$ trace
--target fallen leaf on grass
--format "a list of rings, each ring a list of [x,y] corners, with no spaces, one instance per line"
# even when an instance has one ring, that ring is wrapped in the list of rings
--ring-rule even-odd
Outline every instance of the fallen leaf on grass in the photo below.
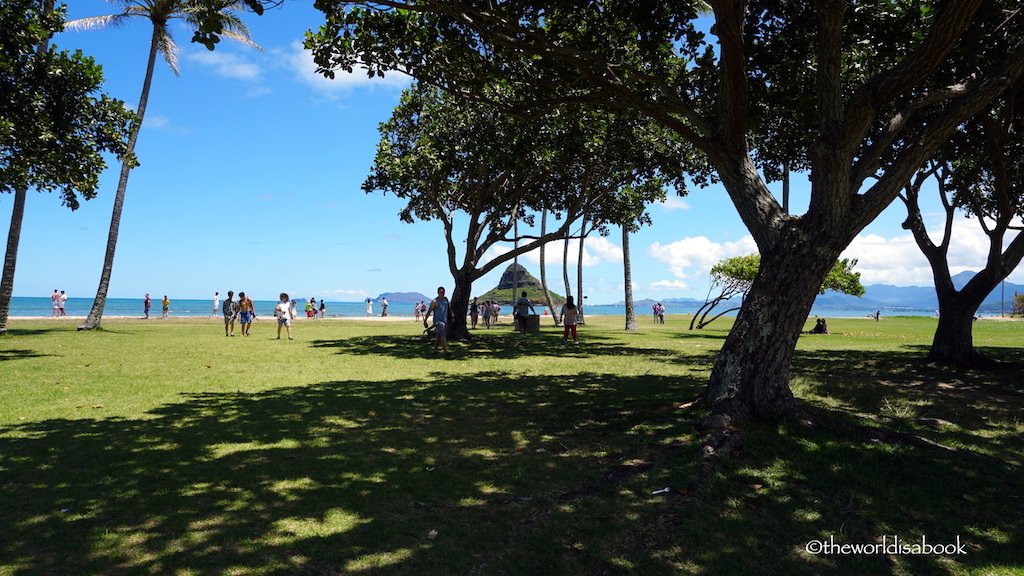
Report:
[[[976,503],[980,501],[979,500],[976,496],[969,494],[963,494],[962,496],[965,500]]]
[[[96,404],[98,405],[93,405],[92,408],[95,409],[104,407],[104,405],[102,404]]]
[[[427,538],[431,540],[432,540],[436,538],[438,534],[437,530],[432,530],[428,533]]]

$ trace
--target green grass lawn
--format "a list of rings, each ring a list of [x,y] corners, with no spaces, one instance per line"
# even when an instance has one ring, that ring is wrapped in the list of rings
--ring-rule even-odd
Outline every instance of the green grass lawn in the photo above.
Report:
[[[802,336],[794,363],[792,386],[810,413],[845,425],[811,430],[789,421],[764,422],[748,429],[742,451],[722,462],[718,475],[696,494],[683,493],[697,471],[703,437],[694,429],[706,412],[687,404],[701,392],[730,323],[725,318],[701,331],[687,332],[688,319],[670,316],[666,325],[641,324],[641,333],[624,333],[622,317],[589,317],[578,346],[565,346],[554,327],[522,340],[507,325],[477,332],[472,344],[455,343],[452,358],[434,357],[416,322],[298,321],[294,341],[277,340],[273,322],[258,321],[250,338],[226,338],[217,319],[106,320],[102,332],[77,333],[73,322],[13,320],[0,343],[0,574],[290,575],[295,574],[503,575],[836,574],[1024,574],[1024,375],[1020,369],[985,372],[941,368],[923,362],[936,320],[925,318],[829,320],[830,336]],[[987,320],[976,323],[976,345],[1001,360],[1023,362],[1024,323]],[[961,554],[810,554],[817,540],[841,545],[882,543],[962,544]],[[880,427],[935,443],[874,441],[856,426]]]

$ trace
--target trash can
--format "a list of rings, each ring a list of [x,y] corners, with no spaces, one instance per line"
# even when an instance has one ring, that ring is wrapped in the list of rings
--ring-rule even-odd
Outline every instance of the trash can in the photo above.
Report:
[[[526,321],[526,333],[536,333],[540,331],[540,315],[530,315],[524,318],[518,315],[516,318],[515,330],[520,331],[520,322]]]

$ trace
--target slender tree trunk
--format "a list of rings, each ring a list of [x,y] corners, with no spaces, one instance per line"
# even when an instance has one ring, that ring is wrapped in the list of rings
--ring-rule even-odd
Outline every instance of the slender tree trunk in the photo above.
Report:
[[[580,240],[578,253],[577,272],[577,294],[578,324],[585,324],[585,311],[583,291],[583,268],[584,246],[584,241],[586,234],[586,214],[582,218]]]
[[[570,233],[569,228],[566,228],[563,246],[563,257],[562,261],[563,263],[562,269],[566,297],[573,294],[570,284],[568,269],[568,259],[569,249]],[[576,302],[577,306],[579,306],[580,302]]]
[[[551,314],[555,327],[560,325],[559,313],[555,310],[546,278],[546,243],[541,245],[539,249],[540,263],[540,278],[547,307]],[[541,220],[541,237],[546,234],[547,209],[542,209]]]
[[[114,201],[108,238],[101,275],[95,299],[91,311],[78,330],[92,330],[100,327],[112,271],[125,195],[131,170],[134,166],[128,161],[122,163],[120,175]],[[137,111],[138,120],[130,135],[127,147],[127,153],[133,153],[141,128],[148,102],[159,44],[159,29],[154,25],[145,77]]]
[[[628,226],[622,225],[622,243],[624,263],[624,286],[625,308],[625,331],[638,331],[638,324],[635,313],[633,298],[631,272],[630,246],[629,241],[630,234]]]
[[[2,281],[0,281],[0,334],[6,333],[11,301],[13,296],[14,275],[16,270],[17,258],[25,206],[27,198],[27,186],[18,186],[14,193],[14,199],[3,270]]]

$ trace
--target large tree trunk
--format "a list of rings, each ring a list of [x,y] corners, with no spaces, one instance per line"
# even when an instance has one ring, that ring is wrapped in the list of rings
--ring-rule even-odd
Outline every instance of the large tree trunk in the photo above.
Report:
[[[721,427],[777,414],[790,416],[801,414],[789,385],[789,374],[796,343],[823,281],[845,244],[825,253],[818,249],[825,243],[799,241],[800,235],[792,234],[788,242],[781,241],[771,250],[762,252],[762,264],[714,366],[706,393],[706,399],[712,410],[712,416],[704,423],[711,427]]]
[[[467,312],[471,299],[473,279],[463,271],[455,273],[455,282],[450,299],[450,305],[453,315],[453,320],[448,326],[448,340],[453,341],[459,341],[472,339],[467,323]]]
[[[939,310],[940,316],[927,359],[931,361],[969,367],[985,363],[985,358],[976,352],[973,345],[973,330],[974,314],[981,302],[969,302],[954,290],[944,293],[939,291]]]
[[[622,244],[624,263],[624,288],[625,310],[625,331],[638,331],[638,324],[635,313],[632,288],[630,251],[629,238],[630,234],[628,226],[622,225]]]
[[[27,187],[19,186],[14,193],[14,200],[2,277],[0,284],[0,334],[6,333],[10,306],[13,295],[13,286],[19,245],[27,193]]]
[[[88,316],[78,328],[78,330],[92,330],[100,327],[111,276],[124,200],[129,177],[133,164],[126,160],[122,165],[117,190],[115,196],[101,276],[93,305]],[[139,135],[147,106],[160,39],[160,29],[154,25],[145,78],[136,113],[138,120],[130,135],[127,147],[127,153],[133,153]]]

